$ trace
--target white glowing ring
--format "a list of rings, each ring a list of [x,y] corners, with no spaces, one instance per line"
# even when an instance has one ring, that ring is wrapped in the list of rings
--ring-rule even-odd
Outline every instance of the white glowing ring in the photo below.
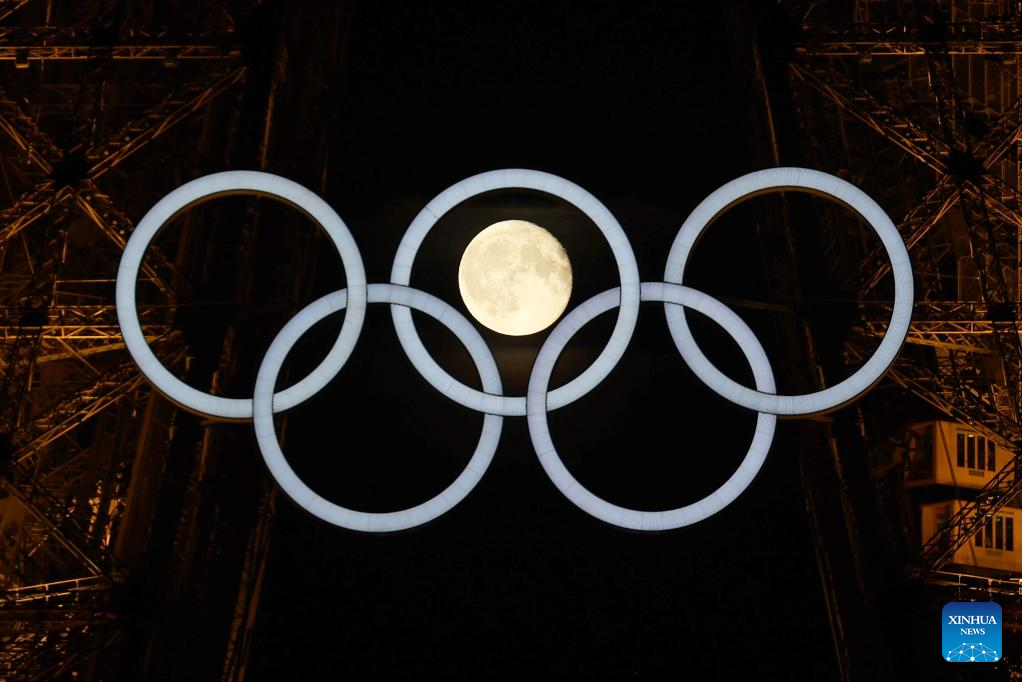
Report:
[[[759,412],[754,435],[748,451],[735,473],[715,491],[698,501],[676,509],[655,512],[635,510],[615,505],[597,496],[584,487],[565,467],[556,450],[549,429],[546,404],[548,383],[554,366],[564,347],[585,324],[617,304],[619,291],[611,289],[589,299],[574,309],[557,324],[539,351],[529,380],[527,396],[527,422],[534,449],[546,473],[561,493],[582,510],[610,524],[639,531],[664,531],[699,522],[718,512],[737,498],[750,484],[762,466],[772,441],[777,417]],[[642,301],[662,301],[666,304],[691,307],[714,320],[735,340],[749,361],[758,390],[772,392],[775,386],[772,370],[765,352],[751,329],[725,305],[705,294],[679,285],[666,283],[641,283]]]
[[[699,236],[723,211],[744,200],[765,193],[789,190],[805,191],[835,200],[857,212],[877,233],[890,259],[895,286],[895,299],[888,331],[875,352],[857,372],[838,384],[814,393],[798,395],[777,395],[744,387],[726,376],[710,363],[696,343],[686,322],[684,309],[665,304],[668,326],[680,353],[696,375],[714,391],[730,401],[756,411],[779,415],[807,415],[825,412],[850,402],[867,390],[879,379],[895,360],[910,325],[913,303],[913,276],[907,249],[896,227],[880,206],[866,194],[851,184],[830,174],[804,168],[774,168],[748,174],[723,185],[700,203],[680,228],[668,256],[664,278],[666,282],[681,283],[688,257]]]
[[[172,191],[151,208],[137,225],[127,242],[119,266],[116,283],[116,307],[119,324],[126,347],[143,373],[156,388],[176,404],[199,414],[231,420],[249,420],[253,413],[252,400],[217,397],[188,386],[172,374],[161,364],[147,344],[137,315],[135,293],[138,274],[145,252],[151,241],[163,226],[181,212],[217,197],[229,195],[255,195],[281,201],[298,209],[323,228],[340,255],[351,299],[337,340],[321,364],[306,377],[276,396],[273,407],[279,411],[295,406],[315,394],[335,376],[350,355],[363,326],[366,303],[366,276],[357,245],[345,224],[329,205],[313,192],[290,180],[271,174],[253,171],[228,171],[197,178]]]
[[[595,388],[614,368],[630,341],[637,320],[639,304],[639,276],[637,264],[629,242],[618,221],[602,203],[587,191],[565,179],[545,172],[521,169],[504,169],[475,175],[453,185],[427,204],[409,226],[397,250],[391,274],[391,283],[408,286],[416,255],[425,237],[442,216],[455,206],[469,198],[485,192],[501,189],[526,189],[544,192],[560,198],[576,207],[595,223],[609,244],[617,265],[620,281],[620,308],[616,324],[606,346],[594,362],[576,378],[550,393],[548,406],[552,411],[571,403]],[[434,388],[464,406],[480,412],[510,416],[526,415],[526,398],[492,395],[466,386],[452,377],[434,361],[418,335],[409,308],[394,306],[392,315],[399,341],[412,364]]]
[[[813,414],[839,406],[859,396],[889,368],[906,334],[912,313],[912,276],[907,251],[894,225],[879,206],[860,190],[834,176],[806,169],[780,168],[749,174],[724,185],[701,203],[681,227],[668,257],[664,283],[640,283],[634,254],[618,222],[596,198],[563,178],[535,171],[506,170],[483,173],[458,183],[430,202],[409,226],[395,257],[390,284],[367,284],[358,248],[342,220],[318,197],[290,180],[263,173],[242,171],[213,174],[185,184],[161,200],[143,218],[127,243],[118,271],[116,293],[118,319],[127,348],[145,376],[174,402],[197,413],[227,419],[253,418],[259,447],[274,478],[294,501],[315,516],[341,527],[374,532],[394,531],[426,523],[457,505],[476,485],[491,462],[500,437],[502,416],[526,416],[534,448],[546,473],[566,497],[583,510],[611,524],[638,530],[659,531],[699,522],[728,505],[746,489],[763,464],[773,436],[777,414]],[[689,253],[703,230],[725,209],[754,195],[787,189],[812,192],[834,199],[858,212],[876,230],[891,260],[895,283],[895,304],[888,332],[875,353],[860,370],[838,385],[813,394],[778,397],[767,356],[749,327],[734,313],[710,296],[680,285]],[[219,398],[191,388],[169,373],[151,352],[142,333],[135,307],[135,285],[145,250],[161,227],[181,211],[214,197],[232,194],[253,194],[280,200],[301,210],[324,228],[341,256],[349,287],[321,298],[300,311],[275,338],[260,367],[252,400]],[[681,355],[701,380],[725,398],[759,413],[751,446],[735,473],[718,489],[698,502],[670,511],[650,512],[621,508],[595,496],[570,475],[557,454],[549,432],[547,413],[588,393],[616,366],[634,331],[640,300],[664,302],[669,328]],[[389,303],[400,342],[415,367],[432,386],[457,403],[484,414],[482,434],[468,466],[446,490],[421,505],[393,513],[365,513],[343,508],[320,497],[301,481],[287,463],[277,441],[272,415],[306,400],[328,383],[346,362],[359,335],[368,302]],[[596,223],[613,250],[622,284],[579,305],[554,327],[536,358],[525,397],[504,397],[496,364],[481,334],[457,310],[427,293],[407,287],[416,252],[431,228],[453,205],[483,192],[506,188],[524,188],[550,193],[572,203]],[[738,342],[753,370],[756,390],[740,386],[711,365],[693,340],[681,306],[692,307],[715,320]],[[285,357],[299,337],[318,320],[343,308],[346,312],[340,335],[324,360],[308,377],[275,395],[275,382]],[[450,328],[469,351],[480,374],[482,391],[458,383],[433,360],[416,333],[409,308],[420,309]],[[616,306],[620,308],[612,337],[595,362],[576,378],[557,390],[547,391],[553,366],[566,344],[591,319]]]
[[[492,461],[501,433],[502,417],[486,413],[478,445],[465,469],[445,490],[422,504],[398,512],[370,513],[348,509],[323,498],[306,485],[288,464],[278,442],[272,415],[275,384],[285,357],[303,333],[324,317],[345,308],[347,296],[345,289],[327,295],[308,305],[286,324],[270,345],[258,372],[253,399],[253,420],[260,451],[273,477],[289,497],[302,508],[326,522],[349,529],[368,532],[389,532],[407,529],[429,522],[456,506],[477,484]],[[476,365],[484,390],[496,394],[503,393],[496,363],[485,342],[475,327],[450,305],[422,291],[391,284],[369,284],[368,303],[388,303],[417,309],[435,318],[452,331],[465,346]]]

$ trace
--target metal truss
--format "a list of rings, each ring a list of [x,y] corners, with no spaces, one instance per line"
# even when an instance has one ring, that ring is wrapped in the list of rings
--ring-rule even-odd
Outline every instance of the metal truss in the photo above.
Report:
[[[811,45],[815,54],[827,57],[854,57],[861,60],[868,60],[874,57],[907,56],[923,56],[938,49],[945,49],[952,55],[1012,55],[1022,53],[1022,28],[1017,21],[992,19],[983,21],[948,22],[941,31],[928,30],[923,26],[898,23],[856,23],[846,27],[811,26],[803,36],[804,44]]]
[[[51,26],[0,28],[0,188],[0,274],[0,680],[52,680],[74,671],[120,636],[118,593],[133,567],[123,559],[124,532],[144,537],[144,520],[130,520],[132,501],[147,494],[140,486],[151,480],[159,462],[149,461],[144,475],[138,461],[154,442],[167,443],[172,424],[154,413],[152,391],[122,350],[112,298],[112,278],[120,250],[133,229],[140,205],[123,188],[126,164],[165,139],[174,140],[180,129],[209,114],[211,104],[246,78],[236,37],[229,28],[184,35],[160,28],[121,27],[96,29],[95,18],[57,13]],[[174,258],[155,247],[150,249],[140,283],[139,319],[154,351],[171,371],[181,371],[188,351],[171,329],[178,297],[189,290]],[[158,86],[173,80],[180,84],[162,88],[162,95],[122,99],[108,129],[95,126],[105,118],[104,99],[143,88],[134,79],[148,73]],[[34,4],[31,0],[0,1],[0,21]],[[49,86],[76,92],[71,98],[40,100]],[[38,84],[18,92],[18,77],[33,72]],[[128,65],[128,71],[113,71],[113,63]],[[65,65],[42,68],[46,62],[60,60]]]
[[[255,615],[265,573],[276,507],[277,488],[269,483],[265,488],[259,511],[257,524],[249,536],[241,576],[237,601],[230,625],[230,631],[221,682],[232,682],[243,679],[245,667],[254,637]]]
[[[44,179],[24,193],[10,205],[0,211],[0,247],[56,207],[71,199],[115,245],[122,249],[133,226],[132,221],[113,205],[108,195],[100,191],[96,183],[100,177],[170,130],[178,123],[207,104],[216,96],[244,78],[244,67],[236,66],[224,72],[217,70],[197,82],[189,83],[97,145],[86,148],[74,148],[68,153],[82,157],[87,165],[83,176],[70,179],[81,187],[62,183],[51,175],[67,156],[20,110],[16,103],[0,94],[0,127],[11,134],[14,142],[45,175]],[[165,295],[173,298],[175,289],[149,265],[145,265],[142,270]],[[152,256],[164,272],[174,273],[174,268],[158,249],[151,249]]]
[[[930,186],[915,203],[905,205],[898,227],[912,254],[920,294],[907,340],[910,345],[887,377],[953,419],[969,423],[1019,452],[1022,367],[1020,288],[1020,148],[1022,91],[1017,55],[1022,49],[1022,25],[1014,4],[956,1],[943,3],[858,3],[855,19],[844,25],[804,25],[790,70],[797,97],[816,112],[802,115],[828,119],[843,128],[854,125],[881,139],[903,156],[913,180],[932,178]],[[831,248],[860,255],[862,263],[851,271],[845,289],[859,298],[862,323],[846,349],[849,364],[860,363],[886,330],[891,305],[882,302],[890,269],[879,246],[864,248],[846,241]],[[923,548],[918,573],[933,576],[977,529],[978,519],[1008,503],[1022,488],[1022,477],[1015,479],[1019,460],[1012,461]],[[898,184],[897,175],[865,181]]]
[[[108,305],[52,305],[44,311],[46,318],[40,318],[39,332],[40,348],[36,360],[36,365],[75,358],[80,359],[96,354],[124,349],[118,325],[114,306]],[[139,310],[140,321],[147,340],[151,343],[171,333],[172,307],[145,306]],[[14,306],[0,306],[0,344],[13,342],[19,334],[22,308]]]
[[[830,100],[844,113],[856,119],[918,161],[939,175],[937,183],[900,221],[899,230],[917,261],[937,262],[943,254],[929,252],[932,246],[924,239],[958,202],[972,200],[987,201],[994,218],[1001,219],[1000,228],[1009,231],[1020,222],[1017,190],[989,172],[1009,150],[1022,129],[1019,113],[1021,101],[1017,98],[990,127],[984,138],[974,146],[969,145],[967,158],[983,160],[972,168],[974,177],[956,176],[952,163],[961,161],[967,150],[953,147],[891,106],[882,102],[838,71],[822,67],[813,59],[809,68],[801,61],[791,66],[792,75]],[[868,296],[891,270],[879,247],[870,254],[868,273],[873,273],[859,288],[860,297]],[[924,269],[920,274],[926,296],[938,295],[940,288]],[[806,50],[804,56],[816,56]],[[1008,235],[1000,234],[1002,241]]]
[[[157,60],[167,63],[190,60],[215,61],[238,58],[241,54],[232,31],[219,31],[191,34],[176,34],[165,29],[149,30],[138,28],[122,30],[113,35],[97,32],[88,27],[0,27],[0,61],[13,61],[17,65],[27,65],[33,61],[82,61],[98,58],[118,60]]]
[[[948,350],[985,354],[995,354],[987,337],[994,333],[995,324],[992,319],[990,305],[974,302],[936,301],[929,303],[918,303],[915,307],[912,324],[906,338],[906,343]],[[863,332],[868,336],[880,338],[885,335],[893,308],[892,304],[871,302],[859,305],[863,321]],[[1012,307],[1013,315],[1022,315],[1022,305],[1016,303]]]
[[[935,571],[930,577],[931,582],[941,585],[962,595],[963,600],[976,601],[996,601],[1004,603],[1004,626],[1017,631],[1022,629],[1022,608],[1019,608],[1019,601],[1022,596],[1022,578],[1013,578],[1000,572],[964,567]]]

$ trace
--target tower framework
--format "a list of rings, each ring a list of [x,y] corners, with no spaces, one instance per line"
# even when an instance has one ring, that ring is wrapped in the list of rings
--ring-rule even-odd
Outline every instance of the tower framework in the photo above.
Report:
[[[1019,275],[1022,258],[1020,195],[1022,176],[1022,72],[1018,66],[1022,40],[1019,3],[998,1],[898,2],[861,0],[825,6],[786,2],[792,38],[789,71],[792,95],[808,155],[818,167],[845,176],[877,198],[894,218],[912,256],[918,294],[907,344],[885,381],[927,402],[936,415],[967,424],[1016,454],[922,547],[910,572],[917,577],[959,593],[995,595],[1017,612],[1018,592],[1002,589],[1016,580],[947,564],[993,513],[1016,499],[1022,488],[1017,472],[1022,441],[1022,354]],[[858,301],[859,319],[843,350],[848,365],[854,368],[868,356],[888,327],[891,271],[878,244],[870,241],[863,226],[849,217],[828,216],[827,243],[833,275],[845,297]]]
[[[266,167],[269,151],[274,86],[272,63],[284,68],[272,7],[256,3],[177,2],[171,12],[160,3],[70,3],[18,0],[0,4],[0,377],[0,679],[146,679],[156,669],[173,674],[171,635],[163,631],[169,600],[195,587],[194,564],[210,554],[229,551],[239,557],[226,568],[211,569],[204,586],[221,579],[231,590],[222,600],[229,616],[205,654],[200,646],[193,653],[218,658],[225,679],[240,679],[274,504],[274,491],[259,477],[234,504],[211,505],[207,493],[223,433],[179,412],[153,391],[123,350],[113,304],[113,286],[120,252],[138,217],[167,191],[198,175],[231,166]],[[237,330],[213,325],[213,344],[204,351],[188,339],[187,327],[201,324],[210,295],[243,301],[260,209],[250,202],[246,207],[214,206],[184,213],[148,252],[138,287],[141,327],[158,358],[173,372],[219,390],[229,383],[234,360],[225,343]],[[239,284],[217,280],[206,259],[229,248],[234,258],[227,276],[241,275]],[[232,219],[242,226],[239,244],[225,244],[205,223]],[[218,522],[235,513],[235,539],[224,540]]]

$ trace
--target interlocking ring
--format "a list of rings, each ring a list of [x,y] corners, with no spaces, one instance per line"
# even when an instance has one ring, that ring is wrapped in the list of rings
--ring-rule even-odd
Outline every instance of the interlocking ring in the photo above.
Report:
[[[548,384],[554,366],[564,347],[586,323],[615,306],[620,293],[612,288],[582,303],[562,319],[549,335],[536,358],[528,387],[528,426],[535,451],[547,475],[564,496],[584,511],[608,523],[633,530],[662,531],[696,523],[721,510],[740,495],[751,482],[763,464],[772,441],[776,422],[776,415],[759,412],[752,442],[742,462],[734,474],[718,489],[701,500],[674,510],[654,512],[633,510],[612,504],[591,493],[570,474],[559,457],[550,435],[545,404]],[[670,283],[641,283],[642,301],[662,301],[666,304],[691,307],[717,322],[736,342],[750,363],[757,389],[771,393],[775,387],[773,374],[764,350],[753,332],[734,312],[710,296],[689,288]]]
[[[271,473],[292,500],[314,515],[334,525],[367,532],[389,532],[421,525],[452,509],[476,486],[495,455],[504,416],[525,416],[536,455],[553,483],[576,507],[610,524],[639,531],[663,531],[699,522],[727,506],[745,490],[761,468],[773,438],[777,415],[810,415],[830,410],[857,398],[882,376],[897,354],[911,322],[913,284],[908,252],[892,221],[870,197],[843,180],[818,171],[796,168],[777,168],[752,173],[729,182],[701,202],[680,229],[669,254],[663,282],[640,282],[633,252],[617,220],[594,196],[563,178],[536,171],[511,169],[482,173],[456,184],[428,203],[409,226],[395,256],[390,283],[367,284],[358,248],[343,221],[319,197],[292,181],[271,174],[234,170],[195,179],[167,195],[146,214],[128,241],[118,272],[116,294],[118,318],[127,348],[145,376],[172,401],[199,414],[229,420],[253,419],[258,446]],[[777,395],[769,360],[754,333],[733,311],[708,295],[681,285],[688,257],[700,233],[729,207],[755,195],[784,190],[807,191],[836,200],[857,212],[877,232],[890,258],[895,284],[895,301],[888,331],[874,355],[848,379],[816,393],[791,396]],[[227,399],[206,394],[184,384],[163,367],[146,344],[135,306],[135,285],[145,249],[163,225],[184,209],[218,196],[241,193],[268,196],[296,207],[322,226],[341,255],[348,287],[328,294],[302,309],[275,337],[260,366],[252,399]],[[758,413],[753,441],[735,473],[715,491],[697,502],[672,510],[652,512],[619,507],[592,494],[568,472],[553,445],[546,413],[575,401],[596,387],[615,367],[634,332],[640,301],[663,301],[671,335],[682,356],[701,380],[723,397]],[[449,399],[485,415],[481,436],[467,467],[444,491],[422,504],[397,512],[369,513],[349,509],[324,499],[301,481],[286,461],[275,432],[272,415],[310,398],[334,377],[349,357],[362,328],[367,303],[389,303],[401,346],[424,379]],[[498,369],[488,346],[471,322],[450,305],[408,285],[418,247],[438,220],[458,203],[485,191],[514,188],[546,192],[570,202],[593,220],[612,248],[621,284],[580,304],[556,324],[538,353],[524,397],[504,397]],[[690,307],[713,319],[739,344],[753,371],[755,389],[744,387],[724,375],[701,353],[688,327],[682,307]],[[575,379],[552,391],[547,390],[553,367],[566,344],[591,319],[616,307],[620,310],[611,338],[595,362]],[[482,391],[458,382],[437,364],[418,337],[410,311],[414,307],[448,326],[469,352],[481,376]],[[294,386],[275,394],[275,383],[286,355],[303,333],[325,316],[346,310],[339,337],[322,363]]]
[[[383,513],[368,513],[351,510],[326,500],[301,481],[288,464],[280,447],[272,418],[275,382],[286,356],[299,338],[317,322],[331,313],[344,309],[347,303],[347,290],[340,290],[324,296],[303,309],[289,321],[271,343],[258,372],[253,398],[255,434],[263,457],[272,474],[286,494],[300,506],[325,521],[346,528],[370,532],[385,532],[401,530],[423,524],[439,516],[455,506],[475,487],[492,460],[501,434],[502,416],[485,413],[482,431],[475,451],[467,466],[453,483],[429,501],[403,511]],[[426,313],[443,324],[456,335],[469,352],[476,365],[484,390],[495,395],[503,393],[496,363],[485,341],[473,325],[452,306],[422,291],[391,284],[369,284],[368,302],[398,305]]]
[[[135,305],[135,290],[138,274],[146,249],[162,227],[178,215],[190,208],[218,197],[241,194],[261,196],[281,201],[298,209],[323,228],[340,255],[350,294],[349,306],[338,339],[320,365],[305,378],[275,397],[274,410],[281,411],[294,407],[318,392],[340,371],[353,349],[363,326],[366,303],[366,276],[358,248],[349,230],[333,209],[314,193],[293,181],[271,174],[252,171],[228,171],[197,178],[172,191],[151,208],[138,224],[127,242],[119,265],[116,283],[116,307],[119,326],[126,346],[134,361],[153,385],[175,404],[199,414],[229,420],[247,420],[252,418],[252,400],[213,396],[190,387],[169,372],[155,356],[145,340]]]
[[[730,401],[752,410],[780,415],[802,415],[819,414],[847,404],[866,391],[884,374],[896,357],[907,334],[911,320],[913,301],[913,275],[907,250],[896,227],[880,206],[866,194],[846,181],[822,172],[801,168],[776,168],[751,173],[726,183],[702,201],[682,225],[669,253],[664,278],[666,282],[681,283],[685,267],[692,248],[703,231],[728,208],[747,199],[766,193],[787,190],[802,191],[833,199],[857,212],[877,232],[891,263],[895,287],[895,298],[892,315],[886,334],[873,355],[851,376],[834,386],[811,394],[789,396],[775,395],[749,389],[728,378],[709,362],[692,337],[682,307],[665,305],[668,326],[681,355],[697,376],[713,390]]]
[[[548,409],[557,409],[573,402],[595,388],[616,366],[629,342],[637,321],[640,300],[638,267],[632,249],[619,223],[605,206],[581,187],[552,174],[524,169],[506,169],[483,173],[466,179],[447,189],[426,205],[415,218],[404,235],[396,253],[391,278],[392,283],[408,286],[416,254],[425,237],[442,216],[459,203],[484,192],[502,189],[525,189],[543,192],[560,198],[576,207],[594,222],[608,242],[618,267],[620,282],[620,305],[617,321],[607,345],[590,367],[569,383],[551,392]],[[414,366],[437,390],[464,406],[477,411],[510,416],[525,416],[526,398],[489,395],[466,386],[449,375],[434,361],[415,330],[408,308],[392,307],[392,314],[400,343]]]

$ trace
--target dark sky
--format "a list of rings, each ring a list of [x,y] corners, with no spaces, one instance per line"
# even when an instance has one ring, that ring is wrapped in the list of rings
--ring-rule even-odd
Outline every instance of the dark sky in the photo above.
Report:
[[[389,536],[363,536],[320,523],[281,497],[249,674],[251,680],[314,679],[828,679],[836,677],[830,634],[803,503],[794,422],[782,422],[765,467],[747,493],[718,515],[694,527],[646,536],[608,526],[572,506],[548,481],[533,452],[523,418],[508,418],[494,463],[474,492],[451,512],[425,527]],[[760,166],[766,150],[749,148],[744,103],[755,83],[750,64],[735,64],[729,49],[729,25],[716,3],[640,2],[553,4],[364,2],[355,8],[345,67],[331,81],[339,94],[326,199],[347,221],[361,248],[370,281],[386,281],[402,232],[420,208],[449,185],[480,171],[508,167],[535,168],[564,176],[591,191],[615,213],[632,242],[643,280],[660,280],[670,243],[689,210],[718,185]],[[681,506],[703,496],[727,479],[748,446],[756,416],[719,399],[687,370],[671,343],[660,305],[646,304],[624,361],[594,393],[549,417],[553,436],[572,472],[595,493],[619,504],[649,509]],[[483,418],[439,396],[415,373],[397,343],[386,306],[373,306],[356,352],[330,388],[290,417],[287,451],[294,467],[318,492],[342,504],[372,512],[402,508],[430,498],[451,482],[470,457]],[[457,260],[474,232],[499,219],[519,217],[543,224],[565,243],[577,281],[569,308],[616,283],[616,270],[596,228],[568,205],[524,192],[499,192],[468,202],[445,217],[425,241],[411,282],[464,310],[456,289]],[[718,296],[771,300],[759,272],[760,252],[750,215],[739,210],[716,226],[697,249],[688,284]],[[544,334],[512,340],[485,331],[509,392],[521,395]],[[579,372],[601,349],[613,323],[613,312],[590,324],[569,347],[554,377],[557,385]],[[423,337],[442,364],[467,382],[475,381],[467,356],[441,328],[422,320]],[[698,335],[711,357],[742,381],[750,380],[738,353],[712,325],[699,324]],[[292,370],[299,373],[338,327],[334,321],[317,328],[295,353]],[[344,285],[337,257],[326,253],[319,273],[323,292]],[[756,330],[770,327],[762,314],[741,313]],[[772,355],[782,390],[786,358]]]

